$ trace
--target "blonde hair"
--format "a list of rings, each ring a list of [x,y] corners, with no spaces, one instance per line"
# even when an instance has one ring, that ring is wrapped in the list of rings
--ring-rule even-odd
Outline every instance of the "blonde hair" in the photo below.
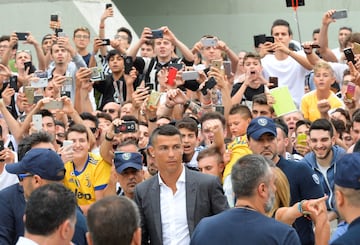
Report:
[[[275,198],[275,202],[273,207],[267,215],[270,217],[273,217],[277,209],[281,207],[288,207],[290,204],[290,188],[288,180],[286,176],[279,167],[275,167],[274,166],[273,171],[276,177],[275,185],[276,187]]]
[[[319,61],[315,64],[315,65],[313,69],[314,70],[314,74],[320,70],[320,69],[324,69],[329,71],[334,78],[334,71],[328,62],[326,62],[321,60]]]

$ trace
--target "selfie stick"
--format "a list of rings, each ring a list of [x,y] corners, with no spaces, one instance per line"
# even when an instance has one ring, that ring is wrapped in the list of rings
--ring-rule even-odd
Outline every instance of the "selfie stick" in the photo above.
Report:
[[[299,38],[299,42],[302,43],[301,38],[300,27],[299,22],[297,8],[298,10],[298,0],[292,0],[292,8],[294,9],[295,13],[295,20],[297,24]]]

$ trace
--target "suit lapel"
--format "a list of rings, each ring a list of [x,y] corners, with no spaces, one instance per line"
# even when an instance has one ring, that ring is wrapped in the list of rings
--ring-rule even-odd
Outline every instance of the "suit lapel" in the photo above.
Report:
[[[190,170],[185,167],[185,173],[186,193],[186,205],[187,219],[190,235],[191,235],[193,230],[194,230],[195,207],[196,203],[196,197],[197,193],[196,192],[198,183],[195,181],[193,175],[192,170]]]
[[[162,244],[162,228],[161,219],[160,200],[160,187],[158,177],[157,175],[155,179],[154,177],[154,181],[151,189],[153,193],[150,193],[150,197],[151,199],[150,201],[152,205],[153,214],[151,214],[155,217],[153,218],[156,231],[156,234],[159,238]]]

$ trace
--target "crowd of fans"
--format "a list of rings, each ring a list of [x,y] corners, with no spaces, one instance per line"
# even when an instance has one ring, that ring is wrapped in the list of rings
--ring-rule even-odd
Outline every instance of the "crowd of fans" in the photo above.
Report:
[[[58,16],[53,15],[49,24],[53,34],[45,34],[40,44],[30,33],[13,33],[0,37],[0,207],[0,244],[27,244],[28,239],[43,245],[47,239],[55,244],[107,244],[330,244],[356,244],[359,239],[360,201],[360,143],[360,88],[360,35],[347,26],[339,29],[339,48],[328,48],[328,29],[337,10],[329,10],[323,16],[319,29],[313,31],[313,40],[294,46],[291,27],[286,20],[278,19],[272,23],[270,36],[260,35],[255,37],[254,50],[235,52],[220,37],[204,34],[192,47],[188,47],[166,26],[153,29],[145,26],[138,41],[132,45],[132,32],[124,26],[118,29],[113,39],[105,39],[105,21],[113,16],[113,6],[107,5],[99,24],[99,30],[90,48],[90,40],[94,35],[85,27],[75,28],[72,37],[62,30]],[[271,94],[276,87],[287,87],[292,100],[280,102],[295,105],[296,109],[278,116],[275,105],[280,101]],[[33,44],[36,54],[19,49]]]

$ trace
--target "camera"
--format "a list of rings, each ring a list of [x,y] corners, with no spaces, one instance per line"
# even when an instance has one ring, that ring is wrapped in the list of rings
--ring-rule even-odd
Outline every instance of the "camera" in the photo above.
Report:
[[[114,131],[114,133],[118,134],[119,133],[127,133],[136,132],[136,125],[135,121],[126,121],[121,124],[122,125],[115,126]]]

